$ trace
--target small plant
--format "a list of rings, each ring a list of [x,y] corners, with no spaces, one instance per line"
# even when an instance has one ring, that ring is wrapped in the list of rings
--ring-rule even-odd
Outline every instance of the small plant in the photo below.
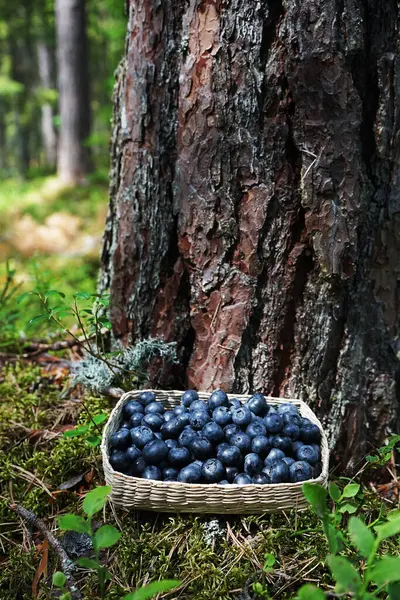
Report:
[[[10,267],[9,263],[7,260],[4,284],[0,290],[0,347],[6,347],[15,344],[18,340],[17,326],[16,323],[18,318],[19,312],[13,307],[15,294],[19,288],[19,284],[15,282],[16,270]]]
[[[265,575],[273,573],[276,559],[274,555],[270,553],[266,553],[264,556],[264,563],[262,573],[262,581],[253,583],[252,588],[253,592],[259,597],[267,600],[271,599],[267,589],[267,584]]]
[[[396,446],[400,441],[400,435],[394,435],[388,438],[388,444],[378,449],[375,455],[368,455],[366,458],[367,463],[376,467],[381,467],[386,465],[391,459]]]
[[[94,558],[83,557],[76,560],[77,565],[96,572],[98,577],[100,596],[102,600],[106,597],[106,584],[111,578],[111,573],[100,563],[100,550],[116,545],[121,535],[115,527],[105,524],[93,532],[92,521],[93,516],[102,510],[111,491],[111,486],[102,486],[94,489],[85,496],[82,507],[87,518],[72,514],[66,514],[58,517],[58,526],[65,531],[72,531],[82,534],[87,534],[90,538],[93,546]],[[180,585],[180,581],[174,580],[165,580],[154,582],[134,592],[124,596],[121,600],[145,600],[151,598],[158,593],[172,589]],[[63,594],[63,600],[70,600],[70,593],[65,589],[66,579],[64,573],[58,572],[53,575],[53,582],[55,586],[60,588]]]
[[[97,447],[100,445],[102,437],[100,428],[98,427],[102,424],[108,419],[108,414],[102,413],[92,416],[89,412],[90,419],[89,423],[85,425],[79,425],[73,429],[65,431],[63,435],[67,438],[80,437],[84,437],[86,442],[93,447]]]
[[[381,544],[385,539],[400,534],[400,510],[394,510],[388,513],[386,519],[379,518],[377,522],[367,525],[361,518],[353,516],[349,519],[346,536],[342,532],[341,527],[342,514],[357,511],[354,501],[348,504],[348,499],[354,499],[360,491],[360,485],[353,483],[347,484],[342,493],[336,484],[331,483],[329,487],[329,495],[334,502],[334,508],[331,512],[327,506],[328,494],[326,489],[319,485],[310,483],[303,483],[303,491],[313,510],[322,519],[322,527],[327,539],[330,552],[327,561],[336,584],[335,591],[338,595],[350,596],[356,600],[371,600],[379,598],[382,592],[386,592],[390,600],[398,600],[400,576],[400,556],[377,555]],[[318,588],[312,585],[302,586],[297,595],[300,600],[323,600],[325,594]],[[347,547],[348,541],[356,550],[358,555],[356,564],[340,554]]]

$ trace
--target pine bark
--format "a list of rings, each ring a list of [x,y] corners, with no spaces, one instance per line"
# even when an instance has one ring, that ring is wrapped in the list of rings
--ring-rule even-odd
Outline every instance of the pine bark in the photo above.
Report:
[[[57,69],[58,73],[60,125],[57,167],[59,178],[68,183],[79,183],[90,170],[89,150],[84,144],[85,139],[89,136],[91,123],[88,70],[88,56],[86,23],[85,0],[56,0]]]
[[[127,343],[152,335],[178,341],[188,384],[207,391],[219,386],[231,392],[260,391],[305,399],[323,419],[336,460],[351,468],[399,425],[398,359],[400,218],[398,9],[396,0],[290,0],[230,0],[138,0],[130,2],[126,57],[119,70],[116,84],[109,214],[104,241],[102,287],[111,289],[113,334]]]

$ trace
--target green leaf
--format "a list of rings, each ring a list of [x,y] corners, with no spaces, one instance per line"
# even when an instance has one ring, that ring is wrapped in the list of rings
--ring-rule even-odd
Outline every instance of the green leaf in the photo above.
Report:
[[[377,533],[379,542],[390,537],[400,534],[400,519],[398,516],[397,518],[389,521],[381,526],[377,526],[375,529]]]
[[[356,496],[360,489],[360,485],[358,484],[352,483],[347,485],[344,489],[342,494],[344,498],[351,498]]]
[[[343,503],[338,509],[339,512],[341,513],[345,513],[354,514],[357,510],[357,505],[347,502],[348,503]]]
[[[323,519],[323,529],[326,537],[328,541],[329,549],[332,554],[336,554],[339,548],[338,545],[338,533],[334,526],[329,522],[326,516]]]
[[[389,600],[399,600],[400,596],[400,583],[392,583],[388,586],[388,590]]]
[[[316,514],[320,517],[323,517],[327,512],[327,492],[325,488],[318,484],[304,483],[302,486],[303,493]]]
[[[20,304],[25,298],[34,294],[34,292],[26,292],[17,297],[17,304]]]
[[[370,530],[365,524],[362,520],[356,517],[351,517],[349,521],[349,525],[348,527],[351,540],[358,550],[363,557],[368,558],[371,553],[373,549],[375,540],[374,536]]]
[[[127,595],[122,598],[122,600],[147,600],[153,598],[157,594],[161,592],[165,592],[169,590],[173,589],[181,585],[181,581],[177,580],[160,580],[162,581],[153,582],[145,586],[140,588],[136,592]]]
[[[274,565],[276,561],[274,554],[270,553],[266,553],[264,557],[265,559],[264,569],[265,568],[272,568]]]
[[[65,431],[62,436],[69,438],[81,436],[89,430],[89,426],[87,425],[82,425],[70,430]]]
[[[392,521],[398,519],[400,516],[400,509],[392,509],[387,515],[387,520]]]
[[[78,300],[88,300],[91,298],[91,294],[83,292],[78,292],[74,294],[73,297]]]
[[[108,415],[103,413],[101,414],[95,415],[92,419],[92,420],[96,425],[100,424],[104,422],[108,419]]]
[[[52,581],[53,581],[53,585],[59,588],[63,588],[65,585],[66,581],[66,577],[63,572],[57,571],[53,574]]]
[[[99,566],[98,562],[92,559],[85,557],[81,557],[75,561],[77,565],[87,569],[96,570],[100,567]]]
[[[336,556],[330,555],[328,558],[328,563],[333,575],[333,576],[337,583],[337,590],[339,593],[346,592],[355,594],[359,592],[362,586],[362,583],[359,574],[350,562],[342,556]]]
[[[336,502],[340,499],[341,495],[341,492],[339,488],[335,483],[331,482],[328,487],[329,495],[334,502]]]
[[[81,517],[77,515],[71,514],[60,515],[57,519],[60,529],[67,531],[74,531],[80,533],[88,533],[88,524],[86,520]]]
[[[39,322],[49,318],[48,314],[41,314],[29,320],[28,324],[28,328],[29,327]]]
[[[303,586],[298,590],[298,600],[325,600],[325,596],[324,592],[317,587],[311,584],[307,584]]]
[[[367,455],[366,457],[366,461],[370,463],[375,463],[379,462],[379,458],[376,456],[371,455]]]
[[[94,539],[96,545],[98,549],[111,547],[118,542],[121,536],[120,532],[114,527],[110,525],[104,525],[98,529],[95,534]]]
[[[98,447],[101,443],[101,436],[99,436],[91,435],[86,438],[86,442],[91,446],[95,448],[96,447]]]
[[[387,584],[391,582],[396,582],[400,581],[400,557],[388,556],[384,556],[375,566],[371,571],[368,576],[368,580],[374,582],[379,586]]]
[[[86,514],[91,517],[96,513],[100,511],[104,506],[106,502],[107,498],[111,491],[111,486],[102,486],[96,488],[87,494],[83,502],[83,509]]]
[[[47,299],[52,296],[57,295],[63,298],[65,298],[65,294],[62,292],[55,290],[50,290],[45,293],[45,299]]]

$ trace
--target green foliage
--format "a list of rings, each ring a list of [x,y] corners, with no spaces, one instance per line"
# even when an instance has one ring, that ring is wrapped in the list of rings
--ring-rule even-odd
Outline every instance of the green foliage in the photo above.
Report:
[[[131,594],[125,595],[121,600],[148,600],[160,593],[168,591],[180,586],[181,582],[178,580],[162,580],[164,581],[153,582],[141,588],[135,592]]]
[[[390,436],[386,445],[378,449],[375,455],[367,455],[366,460],[371,466],[380,467],[385,466],[390,460],[393,454],[394,450],[400,441],[400,435],[394,435]]]

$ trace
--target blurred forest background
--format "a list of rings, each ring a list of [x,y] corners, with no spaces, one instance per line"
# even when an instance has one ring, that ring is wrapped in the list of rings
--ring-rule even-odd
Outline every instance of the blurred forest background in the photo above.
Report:
[[[99,251],[107,211],[109,150],[112,112],[112,94],[116,69],[123,55],[126,26],[124,3],[111,0],[18,0],[11,2],[0,0],[0,263],[0,342],[3,347],[26,336],[29,320],[38,312],[34,301],[20,309],[15,301],[16,297],[26,290],[55,288],[69,296],[77,292],[95,292]],[[49,333],[49,323],[33,323],[28,333]]]

